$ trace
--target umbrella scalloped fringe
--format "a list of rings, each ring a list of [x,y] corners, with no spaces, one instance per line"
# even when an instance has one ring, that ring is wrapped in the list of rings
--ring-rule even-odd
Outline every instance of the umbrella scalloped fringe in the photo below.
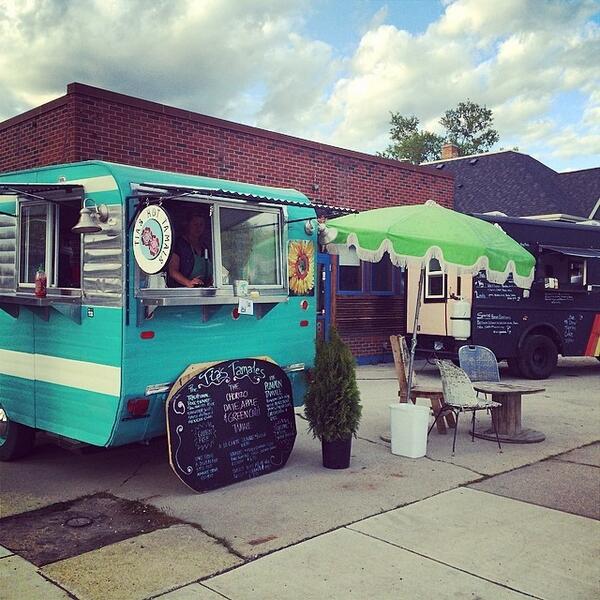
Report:
[[[360,247],[355,233],[349,233],[345,244],[327,244],[327,249],[330,254],[339,254],[342,248],[355,248],[358,258],[363,261],[374,263],[381,261],[387,251],[391,261],[395,266],[400,267],[420,269],[428,264],[432,258],[438,259],[444,270],[449,266],[456,268],[460,276],[469,275],[474,276],[482,270],[486,272],[486,277],[489,282],[501,285],[505,283],[509,275],[512,274],[514,283],[521,288],[530,289],[534,278],[534,267],[532,267],[529,276],[523,276],[517,273],[515,262],[511,260],[507,261],[504,271],[498,271],[490,269],[488,256],[481,255],[473,265],[463,265],[445,260],[441,247],[431,246],[422,258],[396,253],[390,240],[385,238],[377,250],[368,250]]]

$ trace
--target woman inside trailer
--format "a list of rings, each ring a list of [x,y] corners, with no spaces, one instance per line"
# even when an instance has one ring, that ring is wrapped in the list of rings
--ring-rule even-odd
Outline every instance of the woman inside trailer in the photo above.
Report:
[[[199,213],[187,214],[181,221],[180,232],[175,241],[172,254],[167,267],[167,283],[169,287],[211,287],[213,283],[213,269],[211,253],[210,228],[204,215]]]

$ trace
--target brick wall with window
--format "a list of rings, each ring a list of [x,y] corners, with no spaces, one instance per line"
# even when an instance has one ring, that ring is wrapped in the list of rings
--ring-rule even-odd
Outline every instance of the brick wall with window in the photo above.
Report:
[[[76,83],[68,84],[66,95],[0,124],[0,172],[81,160],[98,159],[138,166],[298,189],[314,201],[364,210],[387,206],[421,203],[430,198],[447,207],[453,206],[453,177],[432,168],[420,167],[247,126]],[[366,333],[341,326],[345,337],[357,355],[376,355],[384,350],[390,333],[399,333],[405,326],[394,318],[388,325]],[[370,294],[374,282],[376,287],[386,286],[385,273],[375,273],[360,297],[339,297],[337,305],[351,310],[353,303],[358,311],[372,297],[369,313],[379,317],[391,307],[384,303],[398,302],[398,295]]]

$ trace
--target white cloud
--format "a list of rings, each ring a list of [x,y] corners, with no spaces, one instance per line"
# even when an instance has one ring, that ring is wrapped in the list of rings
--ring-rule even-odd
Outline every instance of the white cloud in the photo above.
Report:
[[[382,150],[387,144],[390,111],[417,115],[425,128],[439,130],[438,120],[445,110],[468,98],[493,109],[501,146],[509,139],[524,152],[537,151],[543,160],[551,161],[584,153],[596,153],[600,107],[600,25],[590,17],[600,12],[598,0],[503,0],[499,2],[476,0],[444,1],[444,13],[423,32],[415,35],[389,22],[390,16],[382,1],[366,21],[358,44],[347,54],[311,36],[304,16],[318,11],[318,0],[250,0],[126,0],[0,0],[0,119],[7,118],[64,93],[67,82],[79,81],[196,111],[365,151]],[[551,112],[558,98],[573,92],[584,98],[585,108],[567,123]]]
[[[550,93],[536,97],[529,95],[517,96],[496,106],[492,106],[494,117],[494,126],[505,135],[514,135],[523,131],[523,127],[527,128],[529,124],[536,124],[537,127],[539,116],[544,114],[550,109],[552,97]]]
[[[554,131],[550,132],[545,141],[553,157],[573,159],[572,158],[593,156],[600,157],[600,92],[597,88],[590,96],[578,123],[564,125],[560,127],[555,127]]]
[[[483,2],[479,0],[458,0],[447,5],[444,15],[421,35],[414,35],[390,25],[381,25],[364,34],[351,63],[351,71],[336,87],[329,102],[340,117],[333,139],[337,144],[376,150],[390,110],[418,116],[424,126],[434,130],[444,111],[467,98],[493,109],[501,146],[504,138],[516,139],[521,150],[527,152],[527,145],[540,133],[539,122],[545,122],[544,129],[556,145],[553,157],[565,152],[571,138],[559,128],[548,129],[548,115],[554,101],[562,92],[573,91],[589,96],[599,86],[600,27],[589,18],[599,7],[595,1],[580,2],[504,0],[500,2]],[[584,119],[590,122],[597,114],[590,109],[573,126],[579,133]],[[590,152],[595,148],[593,135],[582,147]]]
[[[552,149],[552,155],[559,157],[570,158],[579,156],[600,155],[600,133],[590,133],[582,135],[578,129],[574,127],[567,127],[548,139],[548,143]]]
[[[248,106],[248,91],[256,88],[257,83],[266,83],[263,95],[258,100],[258,114],[266,115],[276,123],[277,118],[271,114],[281,108],[281,119],[289,119],[289,110],[278,99],[281,95],[276,74],[285,74],[289,84],[297,83],[292,99],[302,92],[302,110],[310,104],[303,82],[313,77],[321,88],[327,80],[325,65],[331,60],[327,45],[299,36],[293,32],[302,25],[302,12],[307,2],[283,3],[276,0],[261,0],[257,2],[239,2],[235,0],[152,0],[129,0],[125,1],[87,0],[79,2],[42,0],[25,2],[0,0],[0,13],[7,17],[0,20],[0,89],[3,100],[0,106],[0,118],[9,116],[53,96],[61,96],[68,81],[79,81],[223,117],[237,118],[237,100]]]

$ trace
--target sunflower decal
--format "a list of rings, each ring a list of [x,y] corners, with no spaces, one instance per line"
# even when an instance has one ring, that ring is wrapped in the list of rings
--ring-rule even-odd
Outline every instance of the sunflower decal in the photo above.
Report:
[[[314,245],[312,240],[294,240],[289,242],[288,262],[289,282],[290,293],[296,295],[313,295],[315,278],[314,277]]]

